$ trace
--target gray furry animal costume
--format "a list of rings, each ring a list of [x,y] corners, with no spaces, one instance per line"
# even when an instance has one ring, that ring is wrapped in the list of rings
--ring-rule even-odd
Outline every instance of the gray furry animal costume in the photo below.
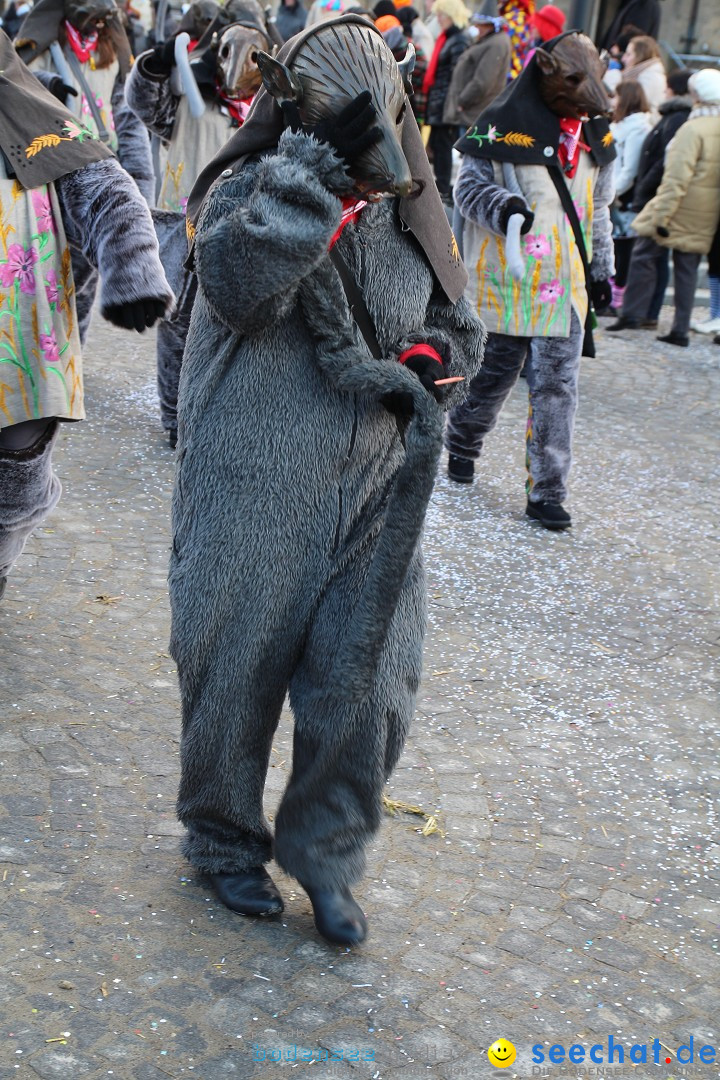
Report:
[[[125,103],[124,84],[132,63],[130,44],[120,20],[120,13],[113,0],[38,0],[20,27],[15,43],[18,55],[45,84],[58,77],[77,94],[67,96],[66,104],[81,125],[100,138],[116,155],[121,165],[133,179],[150,207],[154,201],[154,174],[147,132]],[[72,255],[77,309],[81,340],[85,340],[89,326],[98,283],[97,271],[77,248],[73,248]],[[92,35],[93,44],[84,50],[85,34]],[[88,101],[88,89],[93,102]]]
[[[139,56],[126,83],[126,102],[143,124],[163,142],[164,169],[157,204],[153,213],[163,264],[178,301],[171,318],[160,323],[157,334],[157,383],[162,422],[173,447],[177,440],[177,397],[182,359],[196,291],[196,276],[185,267],[187,252],[185,217],[186,202],[201,170],[212,160],[239,126],[261,79],[252,52],[270,49],[271,37],[261,9],[253,0],[244,0],[248,8],[244,13],[235,0],[232,23],[225,12],[214,19],[192,53],[190,67],[204,102],[204,113],[195,117],[180,87],[173,56],[174,38]]]
[[[451,411],[446,430],[450,477],[459,482],[472,482],[475,459],[526,362],[530,407],[526,436],[528,515],[550,529],[565,529],[572,523],[562,504],[566,499],[581,352],[593,356],[591,329],[592,306],[609,293],[608,279],[614,270],[609,207],[613,197],[613,148],[607,120],[600,115],[609,105],[601,81],[601,65],[593,44],[583,35],[571,31],[539,47],[521,75],[485,110],[456,146],[464,154],[454,196],[463,220],[462,237],[464,257],[469,270],[468,296],[490,331],[482,369],[474,379],[467,400]],[[508,258],[506,235],[512,215],[522,215],[521,273],[514,277]],[[583,257],[562,193],[580,219],[575,223],[583,238],[587,259]]]
[[[143,329],[166,313],[173,298],[163,273],[149,211],[131,178],[92,133],[79,126],[72,114],[53,97],[19,60],[8,37],[0,31],[0,223],[4,240],[0,258],[0,335],[2,339],[0,394],[0,594],[4,591],[6,578],[31,532],[57,504],[62,488],[52,469],[51,455],[61,422],[84,419],[82,364],[71,256],[77,250],[101,276],[101,313],[115,324]]]
[[[402,147],[421,198],[372,201],[340,234],[336,245],[364,296],[382,356],[374,360],[357,327],[328,250],[341,222],[342,200],[354,183],[332,146],[302,131],[285,130],[279,105],[262,89],[244,126],[201,178],[189,206],[191,219],[209,186],[195,234],[194,255],[199,285],[181,377],[177,474],[173,505],[174,542],[170,568],[171,652],[178,666],[183,712],[178,814],[187,829],[183,852],[198,870],[213,874],[248,870],[272,859],[307,888],[340,889],[361,878],[365,845],[380,824],[382,789],[402,750],[419,681],[425,616],[425,590],[419,537],[441,447],[442,409],[398,357],[412,343],[431,342],[449,374],[470,377],[480,365],[485,331],[462,294],[466,278],[412,116],[402,129]],[[295,719],[293,772],[276,816],[274,839],[263,812],[262,797],[272,740],[287,692]],[[336,28],[356,27],[367,55],[392,57],[378,32],[363,19],[350,15],[313,28],[292,39],[277,57],[292,67],[304,45],[320,48]],[[408,400],[413,414],[406,426],[380,402],[394,392]],[[463,395],[454,385],[446,404]]]

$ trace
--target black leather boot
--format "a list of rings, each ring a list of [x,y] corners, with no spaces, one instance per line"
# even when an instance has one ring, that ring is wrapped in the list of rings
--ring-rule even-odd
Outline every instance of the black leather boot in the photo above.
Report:
[[[326,890],[303,886],[309,897],[313,907],[315,924],[318,931],[326,940],[334,944],[350,946],[358,944],[364,940],[367,934],[367,924],[364,914],[347,887],[335,890]]]
[[[560,503],[553,503],[545,501],[532,502],[528,500],[526,510],[526,516],[538,521],[548,530],[557,531],[565,530],[571,526],[571,517]]]
[[[448,474],[449,478],[459,483],[472,483],[474,476],[474,460],[462,458],[453,454],[449,454],[448,461]]]
[[[229,909],[239,914],[251,916],[266,916],[280,914],[284,909],[284,902],[274,882],[262,865],[242,872],[213,874],[209,875],[218,897]]]

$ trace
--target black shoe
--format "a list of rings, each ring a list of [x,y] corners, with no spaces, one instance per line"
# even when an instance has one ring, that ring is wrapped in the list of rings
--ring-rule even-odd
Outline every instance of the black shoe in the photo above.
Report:
[[[209,876],[218,897],[228,908],[239,914],[251,916],[266,916],[280,914],[284,909],[283,900],[275,884],[263,866],[251,868],[245,872],[211,874]]]
[[[616,322],[605,328],[608,332],[614,332],[626,330],[636,330],[641,328],[641,324],[639,322],[625,318],[620,315]]]
[[[713,338],[713,343],[717,345],[720,345],[720,334],[716,334]]]
[[[7,583],[7,577],[0,577],[0,601],[3,597],[6,589]]]
[[[450,453],[448,460],[448,474],[449,478],[459,483],[463,483],[468,484],[473,482],[474,476],[474,461],[472,460],[459,457]]]
[[[326,890],[303,886],[309,897],[313,908],[315,924],[318,931],[326,940],[334,944],[350,946],[358,944],[364,940],[367,934],[367,924],[364,914],[347,887],[339,890]]]
[[[656,330],[658,327],[658,319],[647,319],[642,321],[639,325],[639,329],[650,330]]]
[[[167,431],[169,447],[174,450],[176,449],[177,445],[178,436],[177,429],[168,429]]]
[[[528,499],[526,510],[526,515],[531,518],[540,522],[545,528],[555,531],[565,530],[571,526],[571,518],[561,504],[544,501],[532,502]]]
[[[658,341],[681,347],[689,347],[689,335],[681,335],[671,332],[666,335],[656,337]]]

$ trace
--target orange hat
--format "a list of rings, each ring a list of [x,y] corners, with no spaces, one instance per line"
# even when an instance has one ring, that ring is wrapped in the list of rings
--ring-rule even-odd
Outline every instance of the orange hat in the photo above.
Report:
[[[390,15],[384,15],[375,20],[375,25],[382,34],[395,27],[401,27],[400,21],[396,16]]]
[[[531,18],[531,23],[537,30],[543,42],[547,41],[557,36],[563,32],[566,18],[565,15],[559,8],[552,4],[547,4],[542,8],[537,10]]]
[[[395,5],[397,9],[403,7],[412,5],[413,0],[395,0]]]

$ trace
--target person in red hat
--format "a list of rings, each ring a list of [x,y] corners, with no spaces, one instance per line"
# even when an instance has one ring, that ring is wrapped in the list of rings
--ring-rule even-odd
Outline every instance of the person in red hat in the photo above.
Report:
[[[543,43],[563,33],[566,21],[566,17],[563,11],[553,4],[547,4],[542,8],[537,10],[530,21],[537,38],[535,45]]]

